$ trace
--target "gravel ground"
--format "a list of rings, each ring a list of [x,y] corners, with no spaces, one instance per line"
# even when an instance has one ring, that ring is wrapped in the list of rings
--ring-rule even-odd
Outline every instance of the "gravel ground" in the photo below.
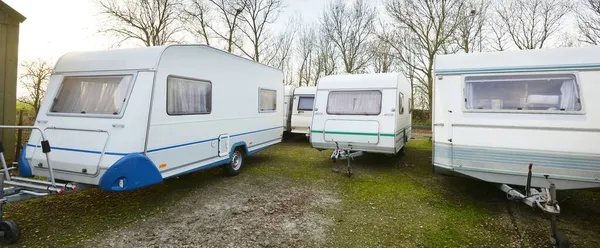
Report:
[[[291,182],[267,177],[256,178],[242,173],[236,177],[226,178],[208,186],[195,190],[172,206],[164,213],[125,228],[117,229],[105,236],[88,242],[84,247],[307,247],[322,246],[326,240],[326,232],[333,221],[321,213],[337,206],[340,200],[332,193],[295,185]]]

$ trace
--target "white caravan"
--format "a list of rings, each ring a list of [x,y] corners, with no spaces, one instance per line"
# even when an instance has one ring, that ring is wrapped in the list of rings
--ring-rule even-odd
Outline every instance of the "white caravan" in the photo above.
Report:
[[[316,87],[302,87],[286,86],[286,104],[289,104],[286,110],[285,122],[286,124],[286,131],[293,133],[299,133],[309,135],[310,133],[310,126],[312,119],[314,100],[316,91]]]
[[[588,47],[495,52],[436,56],[435,75],[433,103],[433,162],[436,173],[457,173],[496,184],[510,199],[522,202],[532,207],[538,207],[551,216],[551,240],[556,247],[569,247],[569,242],[564,233],[557,231],[557,217],[560,213],[556,190],[600,188],[600,147],[596,145],[600,137],[600,111],[594,110],[600,103],[597,94],[600,90],[600,59],[596,55],[600,53],[600,46]],[[524,191],[512,187],[524,185]]]
[[[377,73],[375,74],[358,74],[332,75],[321,78],[318,82],[312,122],[310,140],[312,147],[320,150],[329,149],[337,149],[336,144],[342,149],[354,151],[391,154],[395,154],[404,149],[405,143],[411,138],[411,109],[410,105],[411,89],[410,84],[401,73]]]
[[[549,185],[545,175],[559,189],[572,189],[600,187],[600,147],[594,144],[600,139],[600,111],[595,111],[593,106],[600,106],[600,99],[596,95],[600,90],[600,59],[596,56],[600,51],[599,47],[585,48],[570,48],[446,55],[437,56],[435,63],[433,130],[434,150],[433,163],[437,170],[452,171],[490,182],[505,184],[526,185],[529,163],[533,163],[531,187],[543,187]]]
[[[280,142],[283,134],[283,75],[281,71],[204,45],[173,45],[156,47],[68,53],[60,58],[50,79],[47,92],[34,125],[42,129],[51,147],[49,158],[56,179],[98,186],[104,191],[127,191],[159,183],[164,179],[221,165],[230,176],[239,173],[245,155],[250,155]],[[22,176],[49,176],[48,164],[40,145],[40,133],[33,132],[23,151],[19,163],[19,170]]]

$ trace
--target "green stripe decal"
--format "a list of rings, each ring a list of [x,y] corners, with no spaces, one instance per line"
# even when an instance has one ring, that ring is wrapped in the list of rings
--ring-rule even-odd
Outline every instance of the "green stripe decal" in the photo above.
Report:
[[[311,133],[319,133],[332,134],[351,135],[371,136],[382,136],[393,137],[396,135],[392,134],[382,133],[380,134],[376,133],[372,133],[354,132],[347,132],[331,131],[313,130],[311,130]]]

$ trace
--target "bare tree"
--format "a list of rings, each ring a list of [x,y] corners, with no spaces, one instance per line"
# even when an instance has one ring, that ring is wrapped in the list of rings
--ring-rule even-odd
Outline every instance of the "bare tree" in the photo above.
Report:
[[[267,40],[265,36],[267,32],[268,26],[276,21],[280,12],[283,7],[282,0],[244,0],[245,7],[242,14],[241,19],[242,23],[244,24],[241,30],[244,35],[251,43],[251,49],[245,49],[242,43],[236,43],[236,46],[247,56],[258,62],[261,62],[261,58],[262,50]]]
[[[402,64],[404,73],[410,72],[413,76],[415,83],[413,89],[415,95],[412,99],[420,97],[427,100],[422,103],[427,110],[431,110],[433,91],[433,73],[434,59],[452,39],[465,17],[464,13],[465,3],[461,0],[432,1],[428,0],[388,0],[385,5],[387,13],[392,19],[392,35],[383,38],[394,50],[396,55]]]
[[[596,45],[600,45],[600,0],[582,0],[578,6],[576,13],[578,29],[583,38],[581,41],[589,44]]]
[[[24,71],[20,78],[21,85],[28,91],[28,95],[21,98],[18,100],[31,106],[32,106],[36,114],[39,110],[40,106],[45,94],[47,87],[48,81],[52,73],[53,68],[49,62],[45,60],[39,59],[29,60],[22,63],[21,66]]]
[[[483,41],[484,29],[488,16],[489,18],[488,12],[490,4],[489,0],[468,0],[461,14],[464,18],[458,26],[457,31],[456,44],[460,50],[466,53],[477,51],[481,52],[483,49],[484,39]]]
[[[283,30],[273,38],[268,40],[268,45],[264,52],[263,63],[279,69],[283,71],[286,82],[292,83],[294,76],[293,64],[292,61],[294,41],[300,25],[299,26],[300,21],[298,17],[292,17],[288,22],[285,29]]]
[[[208,0],[216,9],[218,17],[218,22],[211,24],[207,24],[208,28],[215,33],[220,40],[225,42],[225,50],[231,53],[235,45],[238,40],[237,33],[240,29],[240,21],[242,13],[245,7],[245,0]],[[220,22],[221,26],[215,24]]]
[[[506,23],[502,20],[497,11],[490,14],[490,20],[489,24],[490,36],[488,37],[491,50],[502,51],[506,50],[509,48],[511,40]]]
[[[570,12],[571,6],[569,0],[512,0],[508,3],[505,1],[497,1],[497,12],[499,17],[500,23],[506,26],[510,37],[515,46],[522,50],[527,49],[541,49],[549,38],[559,30],[562,21],[566,14]]]
[[[214,21],[210,18],[211,10],[210,6],[206,0],[191,0],[189,4],[181,7],[183,7],[181,11],[183,15],[182,17],[184,22],[188,24],[187,30],[192,33],[198,40],[202,40],[206,45],[210,45],[209,24]]]
[[[315,31],[316,31],[314,27],[308,25],[304,25],[304,27],[300,31],[296,46],[297,60],[299,68],[298,69],[298,78],[299,86],[309,86],[313,82],[313,78],[315,77],[313,68],[317,66],[313,62],[313,58],[316,57],[316,50],[317,44]]]
[[[352,6],[348,6],[343,0],[335,0],[329,4],[323,14],[322,21],[322,26],[329,38],[335,45],[341,56],[345,71],[349,73],[354,73],[359,72],[366,67],[371,57],[372,53],[369,52],[368,47],[370,39],[374,31],[374,23],[376,16],[375,8],[369,5],[363,0],[355,0]]]
[[[392,48],[390,44],[385,41],[381,39],[375,39],[371,47],[372,59],[372,63],[373,71],[377,73],[386,73],[392,71],[396,59],[395,58],[392,53]]]
[[[108,19],[108,28],[100,31],[111,33],[121,37],[119,44],[127,40],[131,39],[143,42],[144,46],[157,46],[177,42],[174,35],[183,29],[178,23],[179,18],[178,14],[178,10],[181,4],[180,0],[99,0],[100,10]]]

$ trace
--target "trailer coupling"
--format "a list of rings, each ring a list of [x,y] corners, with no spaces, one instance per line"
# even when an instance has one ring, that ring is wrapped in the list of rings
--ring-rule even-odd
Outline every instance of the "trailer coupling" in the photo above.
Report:
[[[362,151],[358,151],[352,152],[351,147],[350,149],[346,149],[340,148],[338,142],[335,142],[336,146],[336,149],[335,149],[330,157],[334,163],[338,160],[347,160],[347,176],[351,177],[353,173],[350,160],[354,160],[354,158],[360,156],[364,154]]]
[[[569,248],[569,241],[565,234],[557,230],[557,218],[560,213],[560,208],[556,196],[556,188],[555,184],[548,180],[549,176],[544,174],[544,176],[549,182],[549,188],[536,189],[531,187],[532,168],[533,164],[530,163],[528,173],[526,185],[524,194],[513,188],[505,184],[499,185],[499,188],[506,193],[509,200],[518,201],[522,202],[534,208],[538,208],[550,216],[551,233],[550,240],[553,245],[558,248]]]

